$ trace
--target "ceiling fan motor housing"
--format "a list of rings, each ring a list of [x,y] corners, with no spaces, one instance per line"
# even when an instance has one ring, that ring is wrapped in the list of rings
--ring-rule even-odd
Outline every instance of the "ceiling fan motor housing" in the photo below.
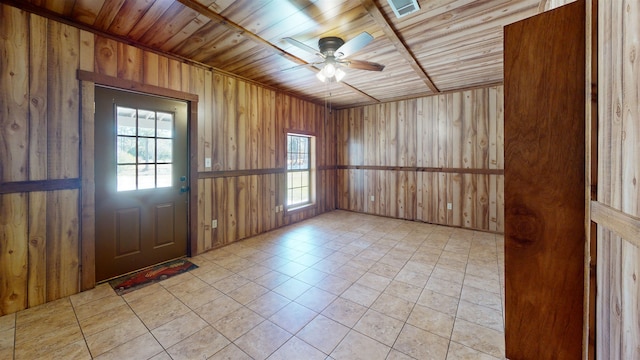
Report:
[[[322,54],[327,55],[333,55],[337,49],[338,49],[344,44],[344,40],[338,37],[326,37],[319,39],[318,44],[319,49]]]

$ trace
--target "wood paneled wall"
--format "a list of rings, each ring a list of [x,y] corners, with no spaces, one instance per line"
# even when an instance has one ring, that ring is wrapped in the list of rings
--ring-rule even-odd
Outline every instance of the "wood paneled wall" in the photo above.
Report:
[[[191,119],[192,142],[196,142],[191,183],[196,190],[194,211],[191,215],[193,254],[310,217],[335,208],[335,129],[333,120],[325,115],[324,107],[215,71],[149,52],[63,24],[21,11],[7,5],[0,5],[0,170],[0,316],[75,293],[93,286],[93,143],[93,82],[77,80],[78,70],[113,79],[140,89],[161,89],[197,95],[197,119]],[[286,129],[314,133],[317,137],[317,199],[315,207],[292,213],[275,212],[275,205],[283,204]],[[205,168],[205,158],[212,158],[212,169]],[[218,219],[218,229],[211,229],[211,219]]]
[[[79,84],[76,80],[76,71],[80,66],[80,31],[59,23],[50,22],[6,6],[0,6],[0,116],[0,220],[0,314],[10,313],[78,292],[79,268],[79,240],[80,222],[79,213],[80,137],[79,114]],[[19,184],[24,184],[23,188],[30,191],[19,191]]]
[[[219,112],[213,117],[221,120],[199,132],[201,158],[212,157],[212,169],[205,169],[200,161],[198,187],[198,232],[199,249],[206,250],[260,233],[331,210],[335,209],[335,129],[327,113],[326,119],[323,107],[226,76],[214,74],[211,86],[214,99],[211,110],[205,104],[204,111]],[[316,135],[317,194],[315,207],[290,213],[275,212],[276,206],[285,204],[285,199],[286,135],[287,131],[297,131]],[[211,219],[218,219],[218,228],[210,228]],[[219,103],[227,104],[220,108]]]
[[[503,153],[503,86],[485,88],[402,101],[341,110],[336,113],[338,170],[338,208],[386,216],[475,229],[504,232],[503,187],[504,158]]]
[[[598,2],[598,96],[598,153],[597,200],[592,203],[591,219],[598,224],[597,235],[597,271],[596,350],[598,359],[640,359],[640,245],[640,133],[640,67],[637,54],[639,45],[638,36],[640,32],[640,4],[635,0],[602,1]]]

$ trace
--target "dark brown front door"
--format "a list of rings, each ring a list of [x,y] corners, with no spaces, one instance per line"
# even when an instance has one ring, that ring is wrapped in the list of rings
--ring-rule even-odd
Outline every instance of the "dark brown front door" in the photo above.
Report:
[[[96,87],[95,125],[96,245],[96,280],[101,281],[151,265],[187,255],[187,195],[184,191],[187,187],[187,103],[174,100]]]

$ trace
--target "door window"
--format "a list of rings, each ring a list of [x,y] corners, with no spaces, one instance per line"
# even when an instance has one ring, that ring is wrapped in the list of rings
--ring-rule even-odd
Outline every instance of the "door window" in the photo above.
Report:
[[[172,187],[172,180],[174,121],[174,117],[172,113],[117,106],[117,144],[116,149],[117,169],[116,173],[117,181],[117,191],[125,191],[168,187]]]

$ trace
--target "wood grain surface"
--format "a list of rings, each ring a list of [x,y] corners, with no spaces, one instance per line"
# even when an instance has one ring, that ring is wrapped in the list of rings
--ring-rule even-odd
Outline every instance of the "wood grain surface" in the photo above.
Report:
[[[434,96],[340,110],[336,112],[336,123],[338,134],[338,208],[380,215],[497,232],[503,232],[504,217],[503,206],[504,161],[503,154],[503,86],[497,86]]]
[[[505,146],[505,315],[506,357],[516,359],[582,359],[584,278],[585,214],[585,5],[583,1],[573,3],[505,27],[505,117],[504,124]]]

